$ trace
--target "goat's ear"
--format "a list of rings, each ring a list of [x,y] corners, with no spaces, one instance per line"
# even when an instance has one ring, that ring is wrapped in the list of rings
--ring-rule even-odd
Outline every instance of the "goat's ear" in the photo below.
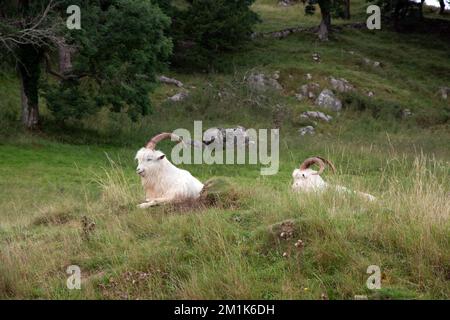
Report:
[[[164,154],[162,155],[161,156],[157,158],[157,160],[161,160],[165,158],[165,155]]]

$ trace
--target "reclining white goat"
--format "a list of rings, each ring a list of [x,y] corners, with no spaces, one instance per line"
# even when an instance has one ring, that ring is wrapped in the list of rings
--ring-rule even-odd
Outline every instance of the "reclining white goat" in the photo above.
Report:
[[[141,177],[141,181],[146,194],[146,201],[138,206],[143,209],[160,204],[180,201],[190,199],[198,199],[204,186],[200,181],[191,175],[188,171],[178,168],[171,163],[161,151],[155,150],[157,143],[165,139],[171,138],[171,140],[183,143],[182,138],[170,133],[162,133],[152,138],[146,145],[137,152],[136,157],[138,164],[136,171]]]
[[[354,193],[363,197],[371,201],[376,200],[375,196],[365,193],[351,190],[343,186],[337,185],[331,185],[326,182],[321,178],[320,174],[322,174],[325,168],[325,164],[328,164],[331,168],[333,172],[335,172],[335,168],[333,164],[328,160],[324,158],[320,157],[314,157],[306,159],[301,165],[299,169],[295,169],[292,174],[293,179],[292,190],[296,192],[301,192],[322,191],[328,188],[332,187],[341,192]],[[318,164],[320,168],[318,172],[309,168],[314,164]]]

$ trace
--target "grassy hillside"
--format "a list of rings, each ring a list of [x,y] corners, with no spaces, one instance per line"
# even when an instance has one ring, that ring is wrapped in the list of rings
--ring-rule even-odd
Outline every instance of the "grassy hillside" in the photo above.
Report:
[[[46,129],[38,134],[23,133],[16,122],[20,114],[18,82],[11,73],[0,78],[0,298],[121,299],[163,298],[212,299],[351,299],[356,295],[367,295],[370,299],[429,298],[444,299],[450,296],[449,276],[450,272],[450,155],[449,100],[443,100],[436,94],[439,87],[450,84],[450,42],[433,34],[399,34],[386,30],[371,32],[344,28],[334,33],[330,42],[320,43],[313,34],[298,33],[281,40],[257,39],[239,52],[225,57],[218,72],[187,74],[171,71],[166,73],[184,82],[191,96],[179,103],[166,102],[167,97],[181,90],[163,84],[151,95],[155,113],[133,123],[124,115],[103,111],[81,122],[67,123],[65,129],[58,127],[43,106]],[[226,177],[231,186],[229,194],[214,206],[185,208],[164,206],[143,210],[135,208],[143,197],[133,158],[137,149],[154,133],[182,128],[192,129],[194,120],[203,120],[203,127],[240,125],[256,128],[272,128],[275,122],[281,123],[280,170],[276,176],[261,176],[258,165],[181,165],[203,181],[213,177]],[[294,95],[304,83],[307,72],[324,88],[329,86],[327,76],[343,77],[356,87],[356,94],[340,95],[345,108],[328,123],[313,123],[300,117],[302,111],[319,109],[307,100],[297,101]],[[304,159],[313,155],[322,155],[332,160],[338,169],[336,174],[324,173],[324,180],[373,194],[378,200],[371,203],[351,194],[333,193],[298,195],[290,192],[291,173]],[[269,31],[297,25],[311,26],[317,23],[317,17],[305,18],[299,7],[279,8],[270,1],[260,0],[253,7],[263,18],[259,31]],[[279,70],[283,91],[254,94],[243,79],[253,70],[270,74]],[[65,269],[70,265],[79,265],[82,273],[82,290],[67,290]],[[366,286],[368,265],[379,265],[382,272],[382,290],[370,291]],[[296,130],[311,123],[316,127],[315,136],[300,136]],[[279,236],[281,227],[293,232],[293,238],[284,239]],[[364,58],[382,62],[380,68],[366,66]],[[83,218],[95,223],[94,229],[83,228]],[[162,150],[170,155],[171,143],[161,143]],[[321,55],[321,63],[314,62],[311,55],[316,52]],[[408,108],[413,114],[405,119],[401,113]],[[300,238],[304,247],[293,246]]]

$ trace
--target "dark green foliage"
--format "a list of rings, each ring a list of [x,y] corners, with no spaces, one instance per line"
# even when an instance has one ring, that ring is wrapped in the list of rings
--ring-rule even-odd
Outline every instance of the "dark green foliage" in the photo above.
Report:
[[[12,67],[17,64],[21,70],[24,88],[32,107],[38,108],[38,90],[46,98],[48,107],[58,121],[73,118],[79,118],[96,111],[105,106],[116,112],[126,112],[134,119],[151,111],[151,105],[148,95],[156,82],[155,74],[163,68],[172,51],[172,42],[165,32],[170,27],[170,18],[159,9],[158,5],[148,0],[62,0],[55,3],[45,18],[40,19],[50,0],[38,1],[8,1],[0,3],[0,34],[8,41],[0,41],[0,59]],[[72,68],[54,81],[53,77],[39,78],[44,65],[44,57],[50,56],[49,60],[58,61],[58,48],[62,42],[72,48],[71,59]],[[66,25],[67,14],[66,10],[69,5],[78,5],[81,9],[81,30],[67,30]],[[43,31],[38,36],[31,34],[25,39],[22,35],[22,30],[26,30],[36,28]],[[33,24],[37,21],[41,21],[37,27]],[[16,37],[21,41],[13,41]]]
[[[53,85],[48,87],[45,93],[49,107],[57,118],[64,119],[71,117],[81,118],[85,114],[91,113],[103,106],[109,106],[112,111],[126,111],[132,118],[136,118],[139,114],[148,114],[150,110],[150,101],[147,94],[152,89],[155,82],[155,73],[161,70],[163,66],[162,62],[168,59],[171,52],[172,46],[170,39],[164,34],[164,30],[169,26],[170,21],[155,4],[144,0],[112,0],[107,7],[104,2],[102,7],[90,4],[85,5],[86,1],[78,1],[83,13],[82,30],[73,30],[68,37],[69,41],[79,48],[74,56],[73,67],[73,73],[80,76],[80,81],[66,80],[60,82],[58,86]]]
[[[334,18],[345,18],[345,9],[346,1],[344,0],[333,0],[331,3],[331,13]]]
[[[310,2],[308,2],[305,7],[305,14],[308,15],[314,15],[316,9],[315,5]]]
[[[344,0],[309,0],[306,2],[305,9],[305,14],[308,15],[313,15],[315,12],[317,3],[321,8],[323,8],[328,9],[334,18],[345,18],[345,11],[346,1]]]
[[[388,101],[367,97],[358,93],[346,93],[344,97],[344,103],[346,108],[358,111],[368,111],[374,118],[378,119],[401,118],[401,113],[404,108],[401,104],[394,102]]]
[[[257,14],[250,10],[250,6],[255,0],[190,0],[190,4],[186,10],[172,8],[172,14],[173,22],[171,31],[175,45],[174,55],[173,60],[176,65],[180,66],[201,67],[210,66],[219,59],[219,54],[225,52],[236,50],[247,40],[249,40],[252,33],[252,28],[259,20]]]
[[[62,121],[73,118],[80,119],[85,115],[94,113],[97,110],[95,100],[91,98],[88,91],[81,89],[79,82],[74,80],[75,81],[62,81],[58,86],[53,83],[49,84],[43,84],[42,88],[45,92],[45,96],[48,102],[48,107],[57,121]]]

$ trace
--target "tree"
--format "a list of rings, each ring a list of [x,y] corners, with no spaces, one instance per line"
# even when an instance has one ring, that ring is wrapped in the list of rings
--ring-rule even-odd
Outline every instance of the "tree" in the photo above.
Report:
[[[329,35],[331,26],[331,18],[332,16],[341,18],[346,19],[350,19],[350,0],[309,0],[305,8],[305,14],[311,14],[315,11],[314,7],[315,3],[319,5],[321,12],[321,20],[320,24],[318,28],[318,36],[320,40],[324,41],[328,40]]]
[[[251,37],[253,27],[259,20],[258,15],[249,8],[255,0],[186,0],[187,5],[181,9],[175,6],[167,5],[168,0],[155,0],[167,9],[164,10],[172,17],[171,35],[173,38],[175,47],[173,61],[177,65],[182,66],[205,67],[209,66],[219,59],[221,53],[228,52],[236,50]]]
[[[420,0],[420,2],[414,2],[407,0],[378,0],[374,2],[381,7],[383,16],[393,21],[393,24],[396,30],[411,30],[411,28],[422,25],[422,27],[424,23],[430,23],[431,21],[424,19],[423,12],[423,7],[425,0]]]
[[[440,10],[439,9],[439,14],[444,14],[445,12],[445,1],[443,0],[439,0]]]
[[[126,110],[132,117],[150,112],[150,103],[148,93],[156,82],[155,73],[161,69],[165,60],[169,57],[172,47],[171,42],[164,32],[170,25],[170,20],[152,1],[142,0],[61,0],[57,2],[53,0],[8,0],[3,2],[0,11],[0,54],[8,59],[9,63],[17,66],[21,81],[22,101],[22,122],[29,130],[39,126],[39,94],[41,90],[49,108],[60,121],[73,116],[79,118],[85,114],[94,112],[102,106],[108,106],[114,111]],[[66,10],[69,5],[79,5],[82,13],[82,30],[70,30],[66,28]],[[56,81],[42,76],[43,72],[53,76]],[[55,58],[58,62],[58,71],[52,67]]]
[[[321,12],[321,18],[322,16],[321,22],[319,26],[318,36],[320,40],[324,41],[328,40],[328,37],[331,26],[331,0],[318,0],[318,2]]]
[[[351,0],[344,0],[345,4],[345,5],[344,17],[342,18],[349,20],[351,18],[350,1]]]

